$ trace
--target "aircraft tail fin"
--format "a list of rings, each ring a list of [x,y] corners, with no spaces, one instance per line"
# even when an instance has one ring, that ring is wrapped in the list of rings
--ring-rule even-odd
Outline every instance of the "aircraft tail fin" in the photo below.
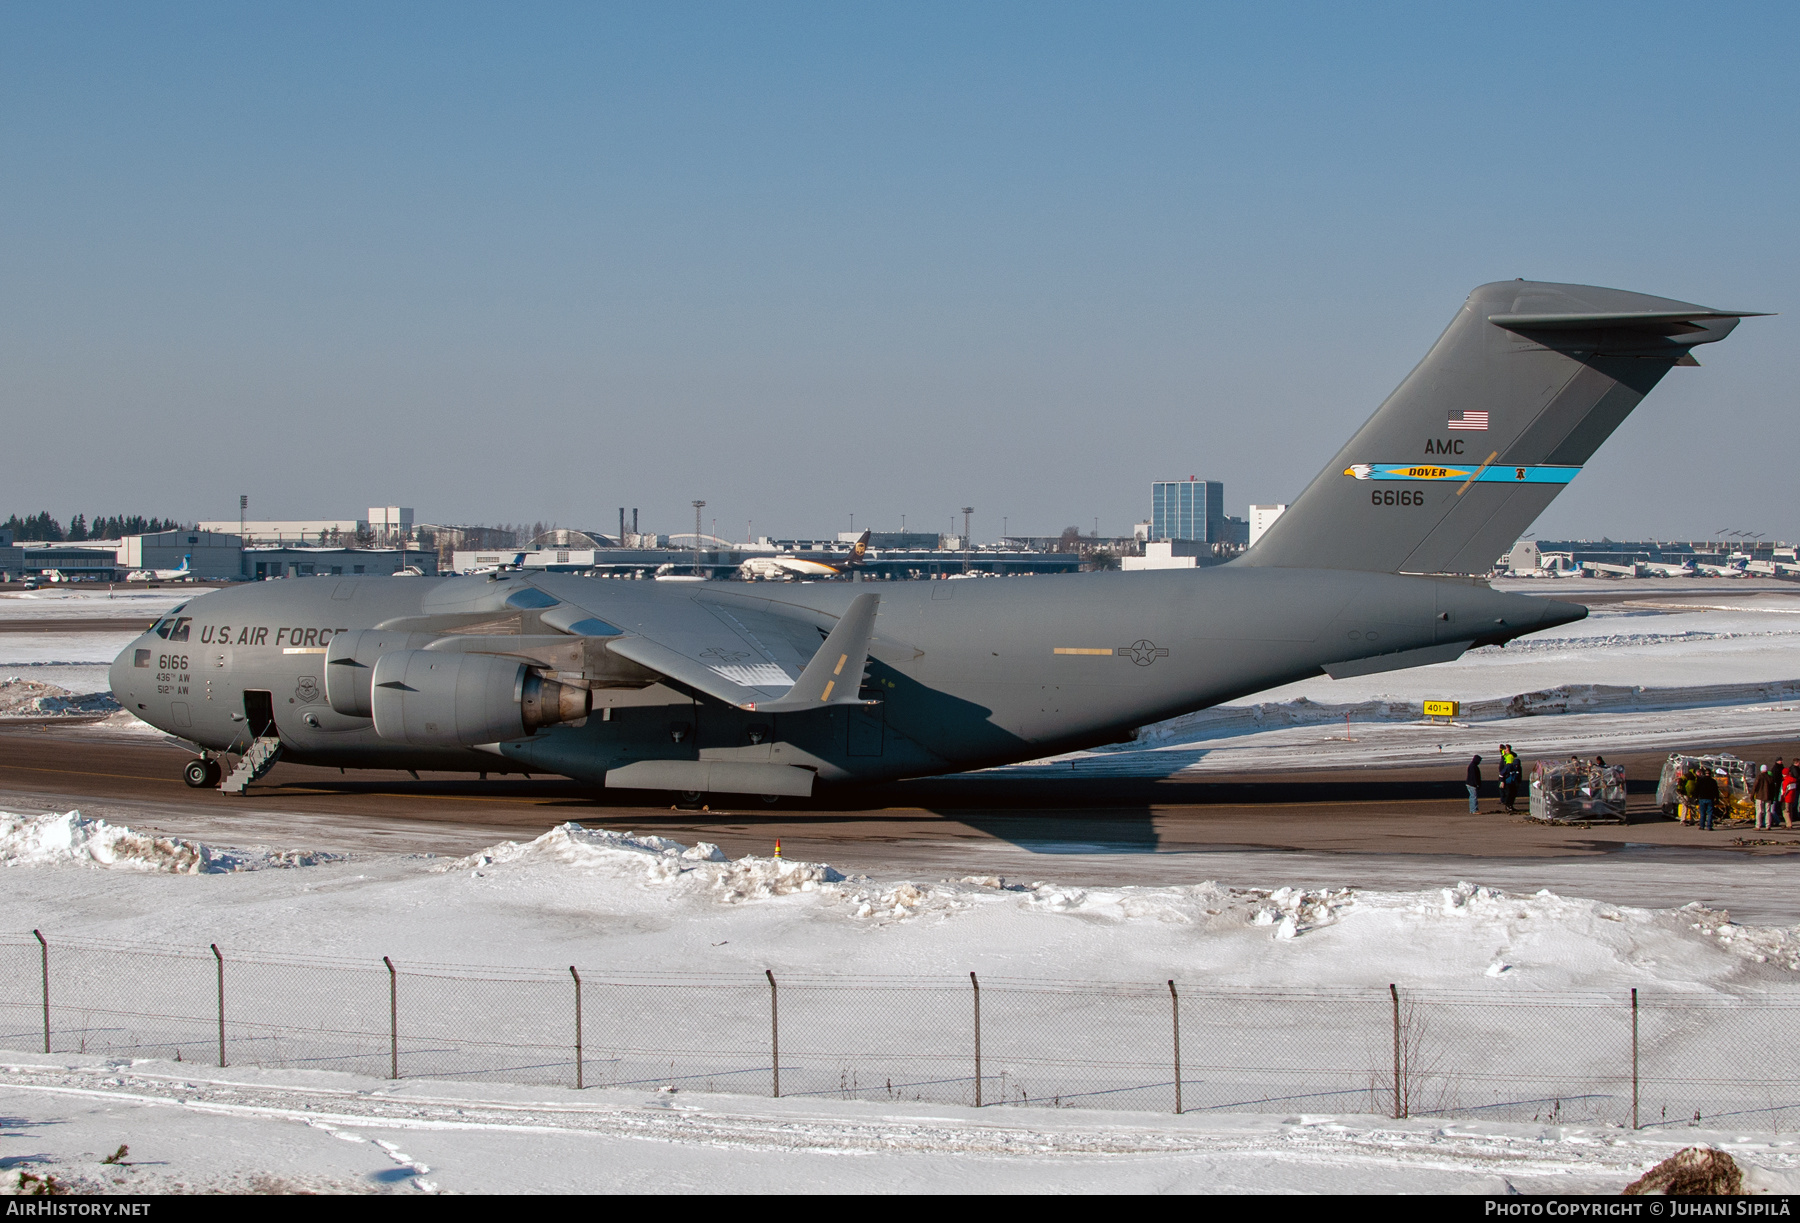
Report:
[[[1238,564],[1420,573],[1486,573],[1672,366],[1696,364],[1691,348],[1723,339],[1750,312],[1714,310],[1688,303],[1605,288],[1517,280],[1478,287],[1427,355]]]

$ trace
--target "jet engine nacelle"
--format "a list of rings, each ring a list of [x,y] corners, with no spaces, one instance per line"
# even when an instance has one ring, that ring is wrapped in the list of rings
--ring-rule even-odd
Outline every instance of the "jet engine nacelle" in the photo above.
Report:
[[[344,715],[365,718],[372,718],[372,677],[376,662],[383,654],[394,651],[418,649],[437,639],[434,634],[374,629],[337,633],[328,644],[324,668],[326,697],[333,710]]]
[[[501,656],[406,649],[381,654],[372,670],[372,715],[378,736],[417,745],[468,746],[523,738],[543,727],[587,717],[592,704],[588,689],[547,679],[523,662]]]

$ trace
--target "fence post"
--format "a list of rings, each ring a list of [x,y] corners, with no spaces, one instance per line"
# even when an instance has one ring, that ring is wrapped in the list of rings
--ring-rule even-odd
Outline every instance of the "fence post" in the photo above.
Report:
[[[1631,990],[1631,1052],[1632,1074],[1632,1127],[1635,1131],[1639,1126],[1639,1009],[1638,990],[1634,986]]]
[[[973,994],[974,1045],[975,1087],[975,1108],[983,1107],[981,1049],[981,1016],[979,982],[975,972],[970,971]]]
[[[578,1090],[583,1089],[584,1085],[583,1034],[582,1003],[582,982],[576,967],[571,964],[570,971],[575,985],[575,1042],[576,1086]]]
[[[1404,1118],[1407,1114],[1402,1075],[1402,1047],[1400,1009],[1397,986],[1391,982],[1389,987],[1392,1004],[1393,1046],[1393,1065],[1394,1118]]]
[[[210,948],[215,957],[217,970],[218,1034],[218,1064],[223,1069],[227,1064],[225,1030],[225,1004],[223,963],[222,954],[216,943],[212,943]]]
[[[47,942],[40,930],[34,929],[33,933],[41,944],[41,969],[44,1053],[51,1053],[51,1031],[48,956]]]
[[[383,962],[386,966],[390,977],[390,1078],[398,1080],[397,997],[397,973],[391,958],[383,955]]]
[[[771,970],[764,969],[770,989],[771,1041],[772,1061],[772,1093],[774,1098],[780,1098],[778,1003],[776,982]]]
[[[1175,1104],[1175,1114],[1179,1116],[1183,1112],[1182,1099],[1182,1062],[1181,1058],[1179,998],[1174,980],[1170,979],[1168,983],[1172,1006]]]

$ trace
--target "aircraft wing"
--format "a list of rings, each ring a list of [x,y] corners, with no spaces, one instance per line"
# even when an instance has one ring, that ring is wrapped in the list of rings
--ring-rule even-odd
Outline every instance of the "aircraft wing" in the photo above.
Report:
[[[514,614],[533,614],[544,630],[587,642],[583,655],[598,649],[716,699],[743,708],[778,711],[857,703],[880,595],[858,595],[828,634],[809,617],[782,614],[767,600],[713,596],[657,598],[651,606],[595,600],[585,607],[568,597],[571,589],[559,583],[553,593],[535,584],[468,580],[447,584],[426,596],[418,614],[391,618],[375,626],[379,630],[451,634],[474,631]],[[505,652],[510,639],[501,633],[486,652]],[[531,649],[538,650],[544,639],[534,638]]]
[[[872,593],[858,596],[810,658],[802,656],[798,647],[815,628],[787,618],[694,599],[691,609],[662,618],[644,634],[622,636],[607,643],[608,651],[729,704],[766,712],[787,712],[833,705],[861,704],[859,693],[880,595]]]

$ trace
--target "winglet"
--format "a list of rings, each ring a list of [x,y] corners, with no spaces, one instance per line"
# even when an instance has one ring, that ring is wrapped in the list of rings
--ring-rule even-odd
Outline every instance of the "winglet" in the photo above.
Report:
[[[774,701],[756,703],[751,707],[763,712],[786,712],[832,705],[862,704],[859,694],[880,595],[868,592],[855,598],[790,690]]]
[[[880,595],[872,593],[857,596],[793,685],[784,693],[768,698],[765,690],[739,684],[687,655],[642,636],[624,636],[606,641],[608,651],[673,679],[708,696],[743,709],[765,712],[792,712],[829,706],[860,704],[859,690]]]

